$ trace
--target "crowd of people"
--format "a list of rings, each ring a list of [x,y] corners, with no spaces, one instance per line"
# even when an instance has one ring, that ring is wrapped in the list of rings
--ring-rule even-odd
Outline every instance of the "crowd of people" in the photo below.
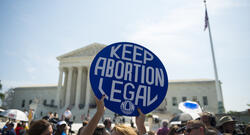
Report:
[[[156,132],[152,131],[147,131],[145,125],[145,116],[139,108],[137,109],[140,115],[135,118],[135,123],[136,127],[132,126],[128,126],[124,124],[116,124],[113,128],[111,119],[105,119],[100,126],[99,122],[103,117],[105,111],[104,102],[105,95],[100,100],[96,99],[97,108],[96,112],[92,118],[88,121],[82,121],[82,127],[74,134],[81,135],[185,135],[246,135],[250,135],[250,125],[247,125],[240,130],[236,126],[236,121],[232,117],[228,116],[224,116],[220,118],[218,122],[213,114],[206,112],[201,113],[199,119],[183,122],[179,124],[172,124],[167,121],[162,121],[162,127],[157,130]],[[18,123],[14,129],[14,122],[7,122],[3,128],[1,132],[2,135],[68,135],[72,134],[70,128],[71,123],[69,119],[73,116],[68,108],[62,116],[61,122],[57,117],[51,117],[51,115],[45,117],[41,120],[32,121],[27,128],[27,123],[24,122]]]

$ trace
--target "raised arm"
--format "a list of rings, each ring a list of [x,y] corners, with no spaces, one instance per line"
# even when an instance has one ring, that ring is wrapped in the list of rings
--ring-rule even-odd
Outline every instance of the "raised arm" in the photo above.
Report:
[[[96,128],[99,121],[102,117],[104,113],[105,109],[104,104],[104,100],[105,96],[104,96],[100,99],[102,100],[100,100],[95,97],[96,102],[97,106],[97,110],[95,114],[92,119],[91,119],[87,125],[84,129],[84,130],[81,131],[80,135],[92,135],[94,132],[95,128]]]
[[[136,117],[136,124],[139,134],[140,135],[146,134],[146,129],[144,124],[145,120],[145,116],[141,111],[139,108],[137,109],[139,113],[139,116]]]

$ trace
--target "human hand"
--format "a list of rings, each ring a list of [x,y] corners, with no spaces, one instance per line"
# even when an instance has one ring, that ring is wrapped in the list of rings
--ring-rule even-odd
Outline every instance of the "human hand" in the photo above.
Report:
[[[104,94],[100,100],[99,99],[95,97],[97,108],[97,113],[101,114],[101,116],[104,112],[105,111],[104,102],[105,95]]]
[[[146,132],[146,129],[144,124],[145,120],[145,116],[138,107],[137,111],[138,109],[139,116],[136,116],[136,125],[140,135],[143,134],[147,133]]]

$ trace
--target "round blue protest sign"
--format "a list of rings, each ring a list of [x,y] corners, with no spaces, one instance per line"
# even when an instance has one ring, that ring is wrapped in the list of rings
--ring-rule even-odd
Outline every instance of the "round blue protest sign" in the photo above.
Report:
[[[144,114],[148,113],[152,111],[159,106],[164,99],[166,95],[168,86],[168,80],[167,73],[162,63],[158,57],[146,48],[140,45],[134,43],[126,42],[119,42],[110,45],[101,50],[95,57],[92,62],[90,70],[90,81],[94,94],[100,99],[102,95],[106,95],[106,98],[104,99],[105,105],[110,110],[121,115],[132,116],[138,116],[137,108],[140,108]]]

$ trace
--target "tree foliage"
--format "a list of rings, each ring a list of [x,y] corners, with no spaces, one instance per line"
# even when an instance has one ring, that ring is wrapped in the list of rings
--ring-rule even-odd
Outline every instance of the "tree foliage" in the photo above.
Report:
[[[227,114],[232,115],[239,115],[240,113],[241,112],[233,111],[228,111]]]
[[[2,90],[2,86],[1,81],[0,79],[0,90]]]

